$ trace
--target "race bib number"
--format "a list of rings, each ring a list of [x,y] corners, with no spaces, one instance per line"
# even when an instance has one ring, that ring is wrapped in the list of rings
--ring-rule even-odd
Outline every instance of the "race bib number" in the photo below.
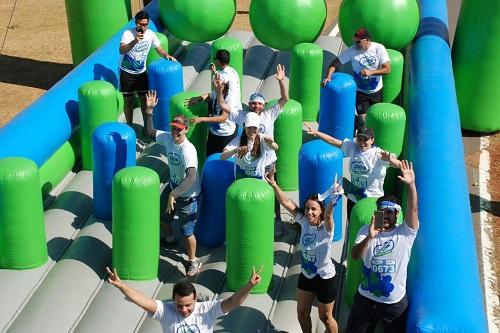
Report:
[[[374,259],[371,261],[372,271],[375,272],[385,274],[395,273],[396,271],[396,260],[392,259]]]

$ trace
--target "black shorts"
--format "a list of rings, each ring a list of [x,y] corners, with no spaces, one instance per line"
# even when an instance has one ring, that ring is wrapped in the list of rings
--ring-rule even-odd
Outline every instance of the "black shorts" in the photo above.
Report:
[[[209,131],[208,136],[206,152],[206,157],[207,157],[215,153],[219,153],[223,152],[224,148],[228,145],[237,134],[237,126],[234,132],[234,133],[228,136],[220,136],[216,135]]]
[[[383,101],[383,88],[378,91],[374,93],[370,94],[368,94],[358,91],[356,93],[356,110],[358,115],[365,114],[367,113],[370,106],[374,104],[379,103]]]
[[[120,90],[124,96],[132,95],[135,91],[140,95],[145,95],[149,88],[148,76],[146,71],[142,73],[138,74],[133,74],[120,70]]]
[[[406,295],[398,303],[390,304],[380,303],[367,298],[356,292],[354,299],[354,303],[352,307],[345,332],[355,333],[368,332],[373,332],[379,319],[382,321],[385,333],[394,333],[405,332],[406,322],[406,317],[408,302]]]
[[[319,302],[324,304],[328,304],[334,302],[336,298],[337,290],[337,282],[336,275],[329,279],[323,279],[318,275],[317,275],[311,279],[305,277],[302,272],[299,277],[298,284],[298,288],[304,291],[311,292],[315,294]]]

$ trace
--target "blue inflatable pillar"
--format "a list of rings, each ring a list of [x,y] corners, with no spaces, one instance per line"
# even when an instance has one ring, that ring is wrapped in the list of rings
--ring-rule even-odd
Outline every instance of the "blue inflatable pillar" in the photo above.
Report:
[[[178,62],[174,62],[167,60],[161,60],[151,63],[148,67],[148,76],[150,89],[157,90],[158,104],[155,108],[153,118],[153,122],[156,129],[168,131],[169,130],[170,116],[169,112],[170,98],[176,94],[183,91],[183,80],[182,65]]]
[[[320,140],[313,140],[303,145],[299,153],[299,204],[302,207],[308,197],[315,194],[322,193],[328,189],[333,184],[335,173],[340,181],[343,174],[343,152],[339,149],[328,144]],[[334,242],[342,238],[342,199],[339,200],[338,206],[334,211]]]
[[[195,235],[198,243],[204,246],[214,247],[222,245],[226,239],[226,211],[225,198],[227,190],[234,180],[234,158],[226,160],[220,160],[220,153],[216,153],[208,157],[204,164],[202,175],[202,187],[200,209],[198,221],[195,226]]]
[[[93,163],[94,167],[93,174],[93,191],[94,215],[100,219],[111,219],[112,215],[112,185],[113,177],[119,170],[129,166],[135,166],[136,162],[136,135],[132,128],[125,124],[114,122],[101,124],[93,133]]]
[[[357,86],[351,75],[343,73],[334,73],[330,82],[323,88],[321,88],[320,103],[319,126],[319,130],[343,141],[345,138],[352,139],[354,131],[355,105],[356,92]]]

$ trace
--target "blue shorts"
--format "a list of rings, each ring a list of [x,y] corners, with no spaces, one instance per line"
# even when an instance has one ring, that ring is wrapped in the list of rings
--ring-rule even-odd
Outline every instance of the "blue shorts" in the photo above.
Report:
[[[165,213],[163,217],[166,223],[172,223],[175,216],[177,216],[181,224],[183,231],[183,235],[186,237],[192,236],[194,232],[194,227],[196,223],[198,216],[199,196],[194,197],[186,198],[180,197],[176,198],[176,202],[174,208],[174,212],[169,213]]]

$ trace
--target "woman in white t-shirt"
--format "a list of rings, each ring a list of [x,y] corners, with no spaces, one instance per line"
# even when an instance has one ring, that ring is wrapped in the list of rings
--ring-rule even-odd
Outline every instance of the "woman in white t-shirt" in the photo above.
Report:
[[[260,117],[255,113],[251,112],[246,115],[244,126],[245,124],[245,129],[241,136],[234,138],[225,148],[220,157],[223,160],[227,159],[236,154],[235,163],[235,178],[253,178],[264,179],[266,165],[272,163],[276,155],[270,152],[278,150],[278,144],[271,138],[258,133],[260,122]]]
[[[297,309],[298,319],[303,332],[311,332],[312,326],[310,314],[314,298],[318,299],[318,309],[320,318],[327,328],[327,332],[338,332],[337,324],[332,314],[337,290],[336,271],[330,255],[332,242],[334,234],[333,209],[341,195],[341,188],[338,183],[334,183],[334,192],[326,209],[323,202],[319,200],[318,195],[311,195],[304,204],[304,209],[299,208],[295,202],[288,198],[278,185],[274,178],[274,173],[267,173],[266,179],[273,189],[281,205],[293,215],[296,223],[300,224],[301,228],[300,242],[302,255],[301,260],[301,273],[298,280],[297,301]]]

